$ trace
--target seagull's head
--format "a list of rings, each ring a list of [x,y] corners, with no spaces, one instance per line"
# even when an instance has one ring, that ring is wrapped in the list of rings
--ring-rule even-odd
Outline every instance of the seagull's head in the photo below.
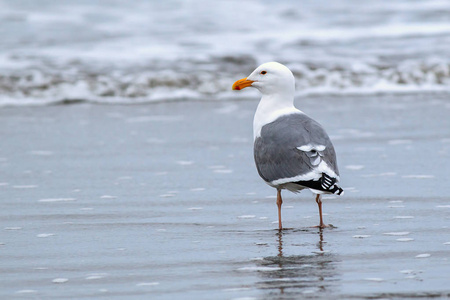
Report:
[[[234,83],[232,87],[233,90],[240,90],[247,87],[253,87],[258,89],[263,95],[284,94],[290,94],[294,95],[295,89],[295,80],[291,71],[285,66],[277,62],[269,62],[261,65],[257,68],[247,77],[239,80]]]

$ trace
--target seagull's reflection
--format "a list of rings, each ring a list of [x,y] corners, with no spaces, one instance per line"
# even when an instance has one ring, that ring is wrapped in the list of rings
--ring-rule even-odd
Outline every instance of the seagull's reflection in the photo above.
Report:
[[[266,297],[272,299],[277,297],[281,299],[293,297],[296,298],[307,296],[316,297],[321,297],[332,296],[336,291],[338,284],[338,272],[336,268],[337,258],[332,254],[324,251],[324,244],[323,229],[318,229],[317,236],[319,240],[316,245],[317,250],[307,255],[299,255],[285,256],[283,252],[284,250],[283,238],[288,238],[290,234],[297,236],[294,231],[287,231],[281,230],[276,233],[278,252],[276,256],[265,257],[260,263],[266,267],[270,267],[269,271],[259,272],[264,279],[258,283],[258,288],[268,291]],[[303,231],[303,235],[308,233]],[[305,249],[299,249],[300,251]]]

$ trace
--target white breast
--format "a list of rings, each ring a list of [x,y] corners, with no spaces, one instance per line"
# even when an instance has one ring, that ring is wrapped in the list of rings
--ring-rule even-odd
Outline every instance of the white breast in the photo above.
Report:
[[[303,113],[303,112],[294,107],[293,103],[288,101],[284,102],[269,96],[263,96],[257,108],[256,112],[254,116],[253,126],[254,140],[261,135],[261,130],[263,126],[270,123],[274,121],[278,118],[282,116],[297,113]]]

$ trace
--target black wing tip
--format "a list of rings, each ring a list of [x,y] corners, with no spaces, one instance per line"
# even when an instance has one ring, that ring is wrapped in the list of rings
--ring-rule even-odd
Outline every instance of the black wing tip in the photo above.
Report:
[[[344,194],[344,190],[336,184],[337,180],[337,179],[328,175],[324,173],[322,173],[322,177],[318,180],[303,181],[293,182],[300,185],[306,187],[314,189],[321,191],[330,193],[338,195],[342,195]]]
[[[329,191],[332,192],[333,194],[340,195],[344,195],[344,190],[335,184],[331,190]]]
[[[324,190],[332,193],[338,195],[343,195],[344,191],[342,188],[341,188],[336,184],[337,180],[337,179],[330,176],[324,173],[323,173],[321,178],[320,181],[321,185]]]

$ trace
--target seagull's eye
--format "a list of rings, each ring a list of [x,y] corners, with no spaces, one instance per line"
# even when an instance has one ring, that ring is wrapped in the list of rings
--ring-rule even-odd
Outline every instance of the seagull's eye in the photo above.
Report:
[[[267,74],[267,71],[261,71],[260,74],[263,75]]]

